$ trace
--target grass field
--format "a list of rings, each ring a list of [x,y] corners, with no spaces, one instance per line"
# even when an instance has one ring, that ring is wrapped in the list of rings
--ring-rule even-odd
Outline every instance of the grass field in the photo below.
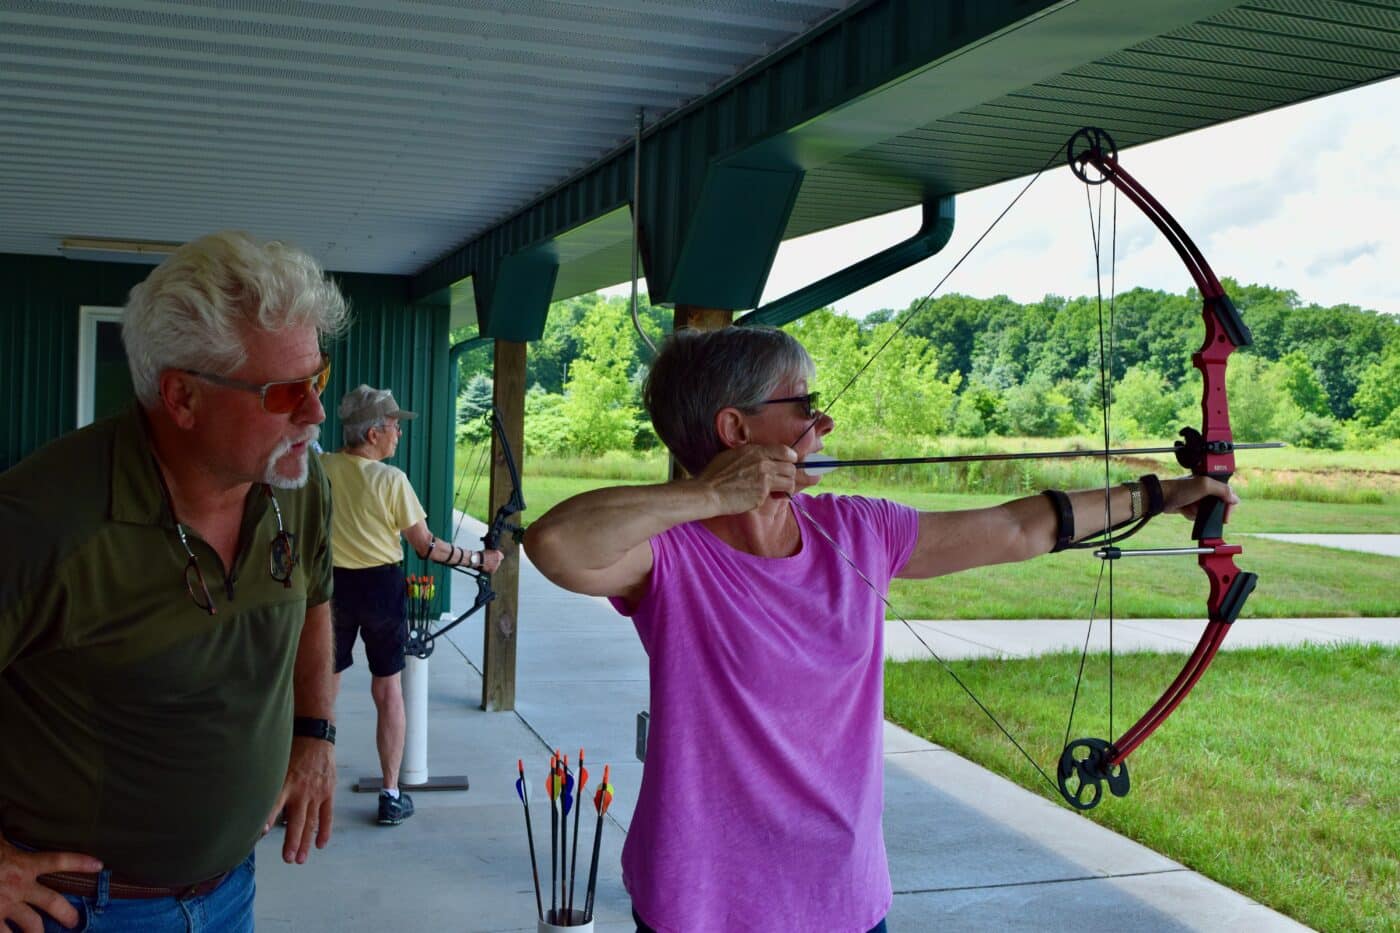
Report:
[[[1234,650],[1220,654],[1187,701],[1128,760],[1133,789],[1125,798],[1108,797],[1089,817],[1255,899],[1319,930],[1395,930],[1400,923],[1400,744],[1394,739],[1400,664],[1400,649],[1350,646]],[[934,661],[886,665],[886,713],[891,720],[1040,794],[1059,797]],[[1051,776],[1064,740],[1071,690],[1080,657],[1061,654],[1022,660],[955,662],[953,667]],[[1118,655],[1114,671],[1118,734],[1149,706],[1184,662],[1183,655]],[[1099,657],[1090,664],[1071,737],[1107,736],[1105,666]]]

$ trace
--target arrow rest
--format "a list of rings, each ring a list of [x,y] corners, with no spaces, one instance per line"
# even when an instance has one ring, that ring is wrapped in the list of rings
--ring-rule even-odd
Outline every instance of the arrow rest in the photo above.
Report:
[[[1183,439],[1173,442],[1174,454],[1179,464],[1186,469],[1194,471],[1203,463],[1206,455],[1223,455],[1233,453],[1236,447],[1232,442],[1221,440],[1207,442],[1199,430],[1191,427],[1184,427],[1178,432]]]

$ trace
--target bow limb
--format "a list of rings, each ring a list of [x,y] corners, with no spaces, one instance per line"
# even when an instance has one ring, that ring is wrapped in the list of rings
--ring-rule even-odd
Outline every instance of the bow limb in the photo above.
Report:
[[[511,490],[506,500],[497,510],[482,539],[486,549],[498,549],[502,535],[509,531],[518,543],[523,535],[523,528],[509,522],[510,518],[526,508],[519,471],[498,411],[493,407],[489,415],[493,432],[500,445],[500,452],[508,473],[511,485]]]

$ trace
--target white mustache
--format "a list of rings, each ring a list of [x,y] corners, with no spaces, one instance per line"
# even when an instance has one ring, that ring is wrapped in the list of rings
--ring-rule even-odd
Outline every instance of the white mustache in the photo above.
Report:
[[[320,431],[319,425],[313,425],[308,427],[302,436],[281,441],[274,450],[270,458],[270,462],[274,462],[284,455],[296,444],[313,442],[318,439]]]
[[[263,481],[279,488],[297,488],[306,481],[306,460],[301,461],[302,468],[296,477],[284,477],[277,474],[277,462],[287,454],[294,445],[314,442],[319,436],[320,430],[318,425],[311,425],[297,437],[281,441],[270,455],[266,463]]]

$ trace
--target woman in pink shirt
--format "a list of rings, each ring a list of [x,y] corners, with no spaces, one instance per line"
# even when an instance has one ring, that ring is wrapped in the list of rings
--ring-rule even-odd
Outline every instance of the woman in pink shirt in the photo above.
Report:
[[[882,832],[883,598],[893,577],[926,578],[988,564],[1024,560],[1101,532],[1105,523],[1104,489],[1024,497],[989,509],[925,513],[887,500],[803,493],[818,480],[794,466],[819,451],[835,423],[817,407],[812,360],[797,341],[780,330],[736,327],[715,331],[682,331],[669,337],[650,370],[644,398],[657,433],[690,477],[661,484],[600,489],[565,500],[531,525],[526,546],[532,562],[553,582],[574,592],[606,596],[633,621],[649,657],[651,726],[642,784],[623,852],[623,873],[639,931],[883,931],[892,896]],[[1227,485],[1203,478],[1161,481],[1161,510],[1188,513],[1206,495],[1237,502]],[[1109,493],[1115,523],[1131,514],[1133,495],[1125,485]]]

